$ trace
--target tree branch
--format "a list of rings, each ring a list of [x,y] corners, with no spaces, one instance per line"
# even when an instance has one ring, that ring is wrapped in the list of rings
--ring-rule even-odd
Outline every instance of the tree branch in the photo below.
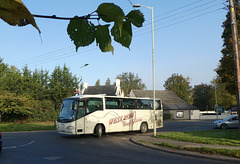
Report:
[[[70,20],[83,19],[97,19],[98,21],[99,17],[98,15],[89,15],[78,17],[79,16],[71,17],[58,17],[55,15],[49,16],[43,15],[39,15],[33,14],[33,17],[43,18],[52,19],[66,20]],[[91,16],[98,16],[95,18],[91,18]]]

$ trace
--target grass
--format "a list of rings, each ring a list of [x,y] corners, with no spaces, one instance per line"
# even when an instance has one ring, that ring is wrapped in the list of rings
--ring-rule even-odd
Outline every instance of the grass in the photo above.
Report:
[[[158,139],[159,138],[176,140],[181,141],[198,143],[207,144],[220,145],[239,146],[240,146],[240,139],[239,130],[237,129],[229,129],[225,130],[219,129],[215,129],[213,130],[198,131],[184,132],[177,132],[165,133],[157,134]]]
[[[0,123],[0,132],[7,132],[24,131],[34,131],[51,130],[56,130],[56,128],[54,124],[54,122],[38,122],[34,123],[23,123],[25,124],[19,123]]]
[[[181,132],[177,132],[161,133],[156,136],[158,138],[168,139],[182,141],[187,142],[200,143],[205,144],[220,145],[239,146],[240,148],[240,134],[238,129],[229,129],[225,130],[219,129],[216,129],[212,130],[199,131]],[[198,147],[185,147],[177,146],[166,143],[156,144],[158,143],[152,143],[159,146],[161,146],[175,149],[182,150],[198,152],[205,154],[216,154],[228,156],[238,158],[240,158],[240,150],[234,150],[218,148]]]
[[[153,144],[160,146],[166,147],[174,149],[189,151],[195,152],[199,152],[203,154],[207,154],[214,155],[212,154],[219,155],[223,155],[231,157],[240,158],[240,150],[224,149],[211,148],[203,147],[184,147],[172,145],[164,142],[160,144],[154,143]]]

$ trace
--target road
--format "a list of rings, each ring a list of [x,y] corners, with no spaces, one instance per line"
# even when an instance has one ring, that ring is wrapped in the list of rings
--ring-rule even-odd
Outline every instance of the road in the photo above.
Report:
[[[139,146],[134,144],[129,141],[130,138],[140,133],[135,132],[123,133],[116,133],[105,135],[101,138],[97,138],[91,135],[75,136],[66,136],[59,134],[55,131],[48,131],[44,132],[31,132],[9,133],[3,133],[3,151],[0,155],[0,164],[14,164],[18,163],[23,164],[69,164],[92,163],[96,164],[115,163],[138,163],[156,163],[179,164],[183,163],[185,164],[189,163],[200,164],[204,163],[213,164],[220,164],[224,162],[193,158],[167,153]],[[180,121],[174,122],[170,121],[165,123],[165,127],[157,131],[172,131],[175,129],[176,131],[196,129],[209,129],[212,124],[208,121]]]

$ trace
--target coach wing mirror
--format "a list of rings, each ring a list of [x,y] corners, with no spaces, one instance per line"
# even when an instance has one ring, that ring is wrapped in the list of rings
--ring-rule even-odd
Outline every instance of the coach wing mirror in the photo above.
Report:
[[[155,103],[155,109],[158,109],[160,105],[156,100]]]
[[[158,109],[160,105],[156,100],[155,103],[155,109]],[[151,103],[151,107],[153,110],[153,103]]]

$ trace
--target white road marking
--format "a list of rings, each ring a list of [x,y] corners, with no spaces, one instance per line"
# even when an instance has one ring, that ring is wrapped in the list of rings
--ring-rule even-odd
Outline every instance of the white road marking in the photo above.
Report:
[[[32,141],[26,144],[16,146],[4,147],[1,149],[15,149],[20,147],[24,147],[32,144],[36,141]]]

